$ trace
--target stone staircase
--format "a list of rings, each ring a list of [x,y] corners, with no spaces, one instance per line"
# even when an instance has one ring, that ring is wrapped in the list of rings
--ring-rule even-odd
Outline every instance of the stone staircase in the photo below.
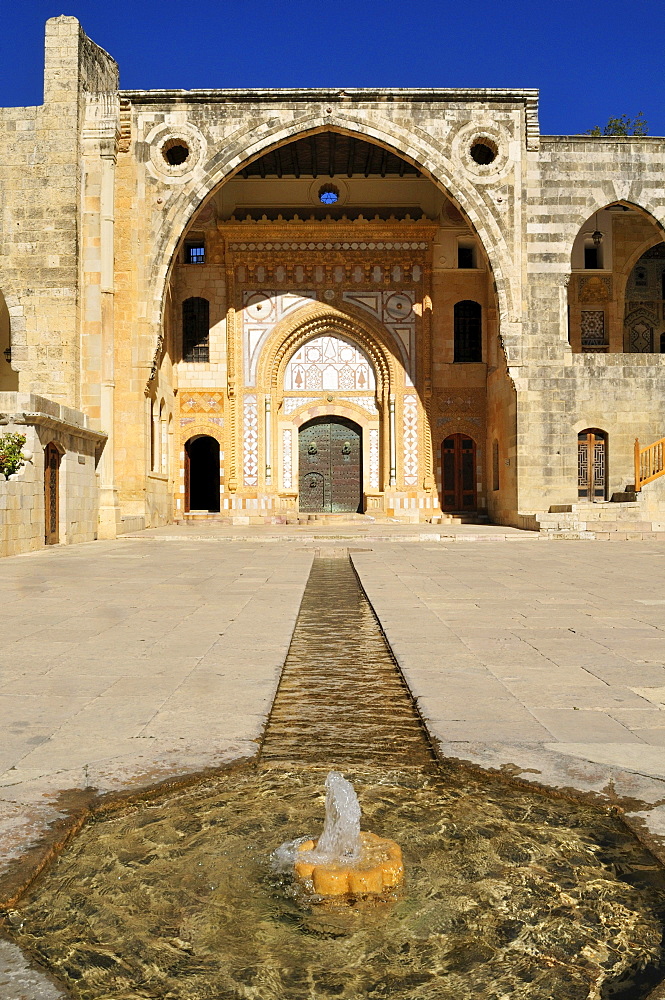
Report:
[[[614,541],[623,540],[642,540],[665,541],[665,514],[654,508],[644,491],[639,495],[628,490],[614,495],[610,501],[596,502],[581,502],[568,505],[553,505],[548,512],[536,515],[541,534],[552,539],[590,539]]]

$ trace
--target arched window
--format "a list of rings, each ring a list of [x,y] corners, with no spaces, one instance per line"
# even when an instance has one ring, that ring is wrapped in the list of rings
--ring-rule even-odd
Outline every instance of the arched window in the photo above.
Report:
[[[185,300],[182,305],[182,322],[183,342],[182,357],[185,362],[209,362],[209,300],[199,297],[192,297]]]
[[[454,304],[454,362],[482,362],[482,310],[480,304],[471,300],[465,300]]]

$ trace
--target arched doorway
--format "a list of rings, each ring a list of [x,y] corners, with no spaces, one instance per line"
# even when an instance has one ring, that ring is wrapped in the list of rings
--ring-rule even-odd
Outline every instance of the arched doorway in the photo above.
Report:
[[[44,455],[44,501],[45,523],[45,544],[59,544],[59,472],[61,457],[60,451],[55,443],[51,442],[45,446]]]
[[[220,445],[213,437],[201,435],[188,440],[185,445],[185,512],[202,511],[213,513],[220,511]]]
[[[301,427],[299,434],[299,507],[301,512],[324,513],[362,512],[362,431],[359,425],[344,418],[326,416],[314,419]]]
[[[578,433],[578,498],[590,501],[606,499],[607,469],[607,435],[603,431],[596,428],[588,428]]]
[[[446,438],[442,445],[442,510],[450,512],[475,511],[477,507],[476,468],[476,442],[467,435],[456,433]]]

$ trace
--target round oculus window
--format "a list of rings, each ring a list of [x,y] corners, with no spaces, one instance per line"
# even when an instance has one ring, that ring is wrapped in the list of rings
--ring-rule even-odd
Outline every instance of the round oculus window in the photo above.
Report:
[[[334,184],[325,184],[318,190],[318,197],[320,202],[325,205],[331,205],[338,202],[340,195],[339,189]]]
[[[489,139],[484,137],[473,142],[469,150],[471,158],[479,165],[485,166],[491,164],[496,158],[498,154],[498,149],[495,143]]]
[[[181,139],[170,139],[162,147],[162,154],[166,162],[171,166],[179,166],[187,161],[190,155],[190,151],[189,147],[185,141]]]

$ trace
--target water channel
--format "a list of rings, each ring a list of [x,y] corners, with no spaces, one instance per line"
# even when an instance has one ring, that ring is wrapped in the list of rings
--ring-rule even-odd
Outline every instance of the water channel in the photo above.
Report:
[[[315,559],[257,765],[238,767],[175,794],[136,803],[89,823],[33,885],[11,917],[12,937],[61,980],[75,1000],[290,1000],[385,998],[414,1000],[642,1000],[661,978],[665,880],[660,866],[616,818],[601,811],[437,762],[373,613],[347,559]],[[363,812],[363,826],[402,845],[406,874],[404,884],[379,896],[338,899],[315,898],[271,866],[270,855],[284,840],[321,831],[325,780],[329,767],[353,779]]]

